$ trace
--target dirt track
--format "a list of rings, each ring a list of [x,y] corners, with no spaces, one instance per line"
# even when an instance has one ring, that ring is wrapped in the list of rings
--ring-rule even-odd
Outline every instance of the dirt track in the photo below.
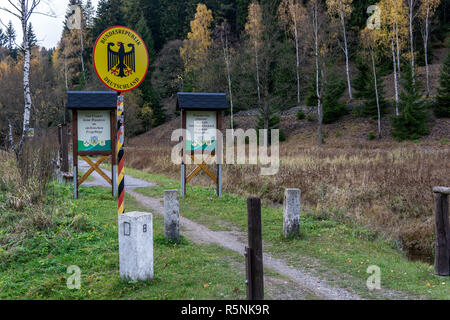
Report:
[[[271,276],[265,276],[266,289],[274,298],[283,299],[319,299],[342,300],[357,300],[361,299],[358,295],[341,288],[332,287],[326,281],[313,276],[302,270],[291,268],[283,260],[274,258],[265,253],[263,258],[265,267],[283,276],[289,281]],[[213,231],[202,225],[185,218],[181,216],[180,221],[183,233],[189,239],[197,243],[216,244],[243,255],[246,242],[246,235],[236,231]],[[126,187],[126,192],[136,198],[138,202],[149,209],[152,213],[162,215],[164,214],[164,209],[162,203],[162,199],[158,199],[145,196],[134,191],[135,188],[155,186],[155,184],[126,175],[125,177]],[[85,183],[84,186],[102,186],[109,187],[108,183],[95,172],[92,174],[93,180]],[[80,170],[87,171],[90,167],[83,161],[79,161]],[[102,169],[106,173],[110,175],[109,171]],[[243,265],[240,266],[242,270]],[[280,285],[282,289],[280,292]]]

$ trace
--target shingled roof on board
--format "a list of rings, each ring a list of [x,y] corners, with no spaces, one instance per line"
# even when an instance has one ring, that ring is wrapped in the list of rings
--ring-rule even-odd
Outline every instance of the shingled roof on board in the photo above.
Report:
[[[68,96],[67,105],[68,109],[94,110],[116,109],[117,105],[117,92],[111,91],[69,91]]]
[[[177,102],[177,109],[198,110],[224,110],[229,108],[226,95],[225,93],[197,93],[179,92]]]

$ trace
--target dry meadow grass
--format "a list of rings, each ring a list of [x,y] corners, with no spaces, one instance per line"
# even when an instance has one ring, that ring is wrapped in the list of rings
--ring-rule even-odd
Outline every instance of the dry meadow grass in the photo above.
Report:
[[[257,195],[267,200],[279,203],[283,201],[284,188],[300,188],[302,192],[302,206],[319,214],[325,214],[334,219],[373,231],[384,238],[391,240],[409,256],[429,260],[433,256],[434,238],[433,198],[432,187],[439,185],[450,185],[450,148],[448,141],[432,136],[418,142],[398,143],[386,137],[380,141],[368,141],[364,132],[372,130],[373,122],[366,121],[357,126],[345,124],[327,126],[325,130],[327,136],[325,145],[321,148],[314,147],[315,135],[313,130],[299,130],[279,147],[281,161],[279,173],[273,176],[260,176],[260,167],[249,165],[223,165],[223,186],[225,191],[246,195]],[[180,167],[171,163],[171,148],[174,144],[162,138],[164,133],[170,137],[169,131],[179,123],[175,120],[153,134],[151,132],[131,140],[126,157],[127,165],[151,173],[162,174],[179,180]],[[192,183],[200,185],[211,185],[211,181],[204,174],[194,178]],[[448,119],[442,123],[438,123],[437,128],[448,128]],[[187,171],[193,169],[192,164]]]
[[[13,246],[20,242],[25,238],[32,236],[36,230],[43,230],[48,228],[53,224],[52,219],[52,206],[46,207],[45,204],[48,191],[48,186],[53,176],[54,168],[52,161],[55,157],[55,143],[51,139],[47,139],[43,137],[31,140],[24,148],[19,161],[13,152],[0,151],[0,224],[5,231],[0,235],[0,246]]]

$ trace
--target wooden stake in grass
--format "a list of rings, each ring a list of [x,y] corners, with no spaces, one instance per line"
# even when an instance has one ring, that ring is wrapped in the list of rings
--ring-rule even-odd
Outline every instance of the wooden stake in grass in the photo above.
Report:
[[[264,300],[264,288],[263,265],[262,240],[261,229],[261,202],[260,198],[251,197],[247,199],[248,229],[248,242],[249,248],[246,248],[247,262],[247,286],[248,284],[247,297],[248,300]]]
[[[435,212],[436,234],[435,268],[435,274],[443,276],[450,276],[450,237],[449,214],[448,196],[450,193],[450,188],[446,187],[435,187],[432,192],[436,193],[435,200]]]

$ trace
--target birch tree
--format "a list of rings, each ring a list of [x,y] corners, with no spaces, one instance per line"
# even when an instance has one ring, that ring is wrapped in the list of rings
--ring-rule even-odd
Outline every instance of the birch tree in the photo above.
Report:
[[[404,6],[403,2],[396,0],[381,0],[379,4],[380,7],[381,29],[384,39],[382,42],[390,51],[392,58],[394,74],[395,114],[399,116],[399,110],[398,106],[399,100],[399,81],[401,77],[400,66],[400,56],[402,47],[408,34],[408,28],[406,7]]]
[[[229,38],[230,32],[230,28],[229,23],[223,22],[219,28],[224,60],[225,64],[225,68],[228,87],[229,92],[231,117],[231,125],[232,137],[234,137],[233,109],[233,101],[232,86],[230,66],[231,66],[231,56]]]
[[[338,16],[342,28],[343,44],[344,45],[340,45],[345,55],[346,65],[346,72],[348,91],[350,101],[353,99],[351,81],[349,62],[349,55],[347,35],[346,26],[346,21],[350,16],[353,10],[352,5],[353,0],[327,0],[326,2],[329,16],[333,19]]]
[[[260,73],[259,58],[259,54],[262,44],[262,35],[263,31],[262,16],[262,12],[260,4],[255,0],[249,5],[248,14],[248,20],[245,26],[245,31],[248,36],[253,47],[254,53],[254,58],[256,73],[256,81],[258,101],[258,107],[261,108],[261,94]]]
[[[407,7],[408,11],[409,31],[410,42],[411,68],[413,83],[415,86],[415,63],[414,44],[414,35],[413,24],[414,20],[417,15],[417,13],[415,9],[419,1],[420,0],[405,0]]]
[[[208,55],[208,51],[212,43],[212,39],[210,27],[213,20],[212,11],[207,8],[206,5],[199,3],[197,9],[194,19],[190,23],[191,30],[188,34],[188,38],[180,49],[180,53],[185,65],[185,72],[187,73],[201,69],[205,66]]]
[[[422,2],[419,11],[419,17],[422,23],[421,33],[423,38],[424,46],[424,53],[426,72],[426,82],[427,98],[430,94],[430,87],[428,57],[428,46],[430,31],[430,20],[433,16],[440,3],[440,0],[422,0]]]
[[[17,157],[20,157],[25,140],[30,127],[30,121],[32,105],[30,86],[30,62],[31,56],[28,36],[29,36],[28,28],[29,20],[33,14],[42,14],[48,16],[54,16],[48,1],[34,0],[7,0],[10,6],[1,6],[0,9],[12,15],[21,21],[23,40],[24,63],[23,70],[23,86],[25,105],[24,103],[23,124],[22,133],[17,145],[12,141],[10,141],[11,146]],[[46,4],[50,11],[46,13],[37,11],[37,9],[41,4],[41,2]]]
[[[376,98],[377,107],[378,125],[378,137],[381,138],[381,116],[380,99],[378,91],[377,75],[376,68],[374,50],[377,46],[378,39],[381,37],[378,29],[371,30],[366,27],[366,28],[361,31],[361,38],[363,46],[369,53],[371,59],[372,69],[374,80],[374,86]]]
[[[303,23],[306,18],[306,11],[299,0],[283,0],[280,6],[278,11],[279,17],[281,21],[284,26],[289,32],[294,39],[296,51],[296,67],[297,89],[297,104],[300,105],[301,101],[300,71],[300,40],[301,28]]]
[[[317,138],[318,146],[321,147],[323,138],[322,134],[323,116],[323,91],[325,79],[325,72],[322,59],[326,52],[325,37],[322,28],[326,18],[321,5],[320,0],[312,0],[308,3],[309,25],[310,27],[308,31],[309,43],[314,59],[315,69],[315,88],[317,101],[318,123],[318,129]]]

